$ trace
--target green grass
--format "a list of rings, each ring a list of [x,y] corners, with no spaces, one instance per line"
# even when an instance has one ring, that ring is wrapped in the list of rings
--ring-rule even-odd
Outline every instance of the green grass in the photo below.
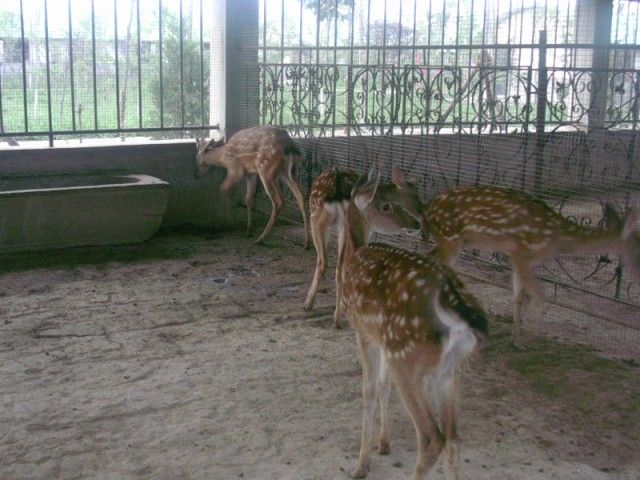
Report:
[[[489,343],[485,351],[493,360],[501,361],[521,379],[535,393],[555,402],[559,402],[564,405],[568,414],[588,415],[596,423],[602,423],[602,428],[612,428],[607,422],[619,422],[619,428],[633,430],[640,427],[640,365],[635,360],[617,360],[605,358],[589,347],[563,344],[541,337],[527,339],[525,351],[515,348],[511,343],[511,336],[504,324],[494,323]],[[605,410],[615,417],[613,420],[602,414]]]

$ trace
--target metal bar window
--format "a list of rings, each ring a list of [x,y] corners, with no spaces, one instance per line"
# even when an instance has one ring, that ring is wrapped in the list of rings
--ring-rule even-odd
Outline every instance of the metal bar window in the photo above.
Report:
[[[267,11],[267,0],[259,0],[263,12],[260,28],[262,38],[260,72],[262,97],[258,103],[262,122],[290,125],[299,133],[342,135],[341,126],[350,125],[344,133],[403,132],[491,133],[526,132],[536,117],[539,65],[546,60],[549,90],[546,96],[546,129],[585,128],[589,107],[591,65],[575,60],[595,47],[592,38],[576,33],[587,31],[589,24],[578,25],[577,0],[566,2],[542,0],[459,0],[444,2],[348,0],[299,0],[298,8],[284,10],[287,2],[268,3],[281,7]],[[607,95],[607,118],[619,128],[634,128],[632,85],[621,84],[622,79],[635,78],[635,64],[631,62],[639,47],[634,41],[638,28],[637,6],[622,0],[613,0],[619,8],[617,38],[621,40],[610,48],[612,63],[609,75],[618,75],[604,87],[617,92]],[[304,33],[307,29],[315,39],[309,51],[314,55],[305,60]],[[542,51],[535,33],[546,27],[549,40]],[[290,21],[292,15],[299,18],[298,23]],[[297,56],[291,60],[288,55],[294,51]],[[538,58],[544,50],[547,59]]]
[[[83,141],[90,137],[123,137],[140,135],[157,138],[190,137],[218,128],[208,124],[208,79],[210,52],[207,34],[211,28],[211,20],[205,14],[202,0],[197,2],[171,1],[143,2],[139,0],[114,0],[104,3],[82,0],[64,0],[61,4],[46,0],[16,0],[12,2],[0,2],[0,74],[2,78],[0,117],[0,146],[15,136],[22,142],[47,140],[52,147],[56,139],[64,138],[71,142]]]

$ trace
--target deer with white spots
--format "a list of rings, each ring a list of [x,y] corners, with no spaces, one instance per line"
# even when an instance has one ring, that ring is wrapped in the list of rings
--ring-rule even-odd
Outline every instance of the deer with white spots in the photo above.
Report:
[[[313,181],[310,193],[310,219],[311,235],[317,254],[316,269],[304,303],[304,309],[308,311],[313,309],[315,297],[319,284],[325,273],[327,265],[327,253],[326,246],[332,225],[336,228],[338,235],[338,266],[343,251],[345,238],[344,223],[346,216],[346,211],[354,184],[358,178],[358,174],[354,170],[332,167],[319,174]],[[418,191],[415,185],[404,182],[402,187],[392,184],[379,187],[390,200],[389,208],[395,210],[395,214],[402,219],[402,224],[416,229],[420,226],[408,216],[408,212],[421,208],[421,203]],[[392,234],[401,232],[401,228],[396,228],[396,224],[386,224],[383,230],[373,228],[380,233]],[[337,303],[334,315],[334,324],[336,328],[340,328],[340,313]],[[338,283],[338,268],[336,268],[336,286]]]
[[[632,209],[623,220],[609,204],[605,208],[604,214],[606,229],[601,229],[580,225],[562,216],[543,202],[521,191],[491,186],[470,186],[449,190],[428,202],[421,211],[409,211],[422,225],[423,235],[426,239],[430,236],[436,243],[435,256],[447,266],[453,266],[457,257],[463,248],[467,247],[490,251],[499,251],[509,256],[513,271],[513,343],[522,347],[521,330],[521,313],[526,294],[544,299],[543,291],[533,272],[535,266],[559,254],[606,253],[618,254],[635,279],[640,283],[640,234],[638,230],[638,211]],[[401,171],[395,181],[402,184]]]
[[[227,193],[244,178],[247,178],[245,201],[247,208],[247,234],[251,235],[252,219],[252,211],[258,176],[272,204],[272,211],[268,222],[260,236],[256,239],[255,244],[261,243],[272,229],[284,205],[284,200],[279,185],[280,179],[286,184],[294,195],[302,214],[305,231],[305,249],[309,244],[308,220],[306,214],[304,197],[295,179],[295,168],[301,157],[301,151],[285,129],[273,126],[260,126],[242,130],[234,134],[226,144],[222,141],[196,139],[197,152],[197,177],[203,176],[210,167],[215,165],[226,169],[227,175],[221,186],[222,191]]]
[[[433,259],[383,244],[366,244],[367,237],[372,228],[400,227],[401,220],[390,206],[393,199],[388,197],[378,180],[358,181],[354,188],[347,212],[344,249],[340,264],[338,298],[341,309],[354,329],[363,370],[363,427],[358,465],[352,474],[352,478],[364,478],[369,470],[375,402],[379,401],[381,412],[381,425],[378,441],[378,451],[382,454],[389,453],[387,414],[391,377],[414,425],[417,441],[417,459],[413,474],[413,480],[422,480],[444,450],[444,467],[447,480],[458,479],[457,410],[459,367],[476,348],[478,340],[488,332],[486,315],[473,296],[467,292],[453,270]],[[433,392],[440,425],[428,400],[425,384]]]

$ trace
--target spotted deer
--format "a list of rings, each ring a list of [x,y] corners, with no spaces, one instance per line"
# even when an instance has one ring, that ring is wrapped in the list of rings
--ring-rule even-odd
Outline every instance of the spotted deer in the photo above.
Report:
[[[344,246],[344,222],[346,215],[346,209],[351,195],[351,191],[359,175],[354,170],[332,167],[319,174],[313,181],[310,193],[310,219],[311,235],[317,254],[316,269],[304,303],[304,310],[312,310],[319,283],[324,276],[327,265],[327,253],[326,246],[332,225],[338,233],[338,266]],[[417,188],[404,181],[402,190],[394,184],[384,185],[379,188],[390,198],[389,209],[395,209],[395,214],[403,220],[403,224],[416,229],[420,227],[405,213],[421,208],[421,202]],[[385,231],[376,230],[380,233],[400,233],[400,229],[396,229],[394,224],[388,224]],[[340,328],[340,313],[337,303],[334,313],[334,324],[336,328]],[[336,268],[336,286],[338,283],[338,268]]]
[[[452,269],[432,259],[391,246],[365,242],[371,229],[401,227],[401,220],[390,206],[393,199],[386,194],[386,189],[375,179],[357,181],[346,214],[344,250],[340,260],[338,302],[355,331],[359,355],[363,371],[363,425],[358,465],[352,473],[352,478],[364,478],[369,471],[375,403],[379,400],[381,424],[378,440],[378,451],[382,454],[389,453],[387,412],[391,378],[413,423],[417,440],[417,459],[413,474],[413,480],[422,480],[437,460],[443,448],[445,453],[444,463],[446,478],[452,480],[458,479],[457,407],[459,367],[476,348],[478,340],[487,333],[487,318],[476,299],[468,293]],[[440,424],[435,420],[434,409],[428,400],[425,384],[433,391]]]
[[[196,176],[201,178],[212,165],[226,168],[227,174],[221,188],[226,194],[244,178],[247,178],[245,201],[247,208],[247,234],[251,235],[252,219],[252,211],[258,176],[273,205],[269,221],[255,243],[260,244],[272,229],[284,205],[284,200],[279,185],[280,180],[284,181],[294,195],[302,214],[305,231],[305,249],[309,244],[308,220],[306,214],[304,197],[294,177],[295,167],[301,156],[301,152],[286,130],[272,126],[260,126],[242,130],[234,134],[226,144],[221,140],[212,140],[196,139],[197,149],[197,167]]]
[[[583,226],[571,221],[555,211],[543,202],[521,191],[491,186],[467,186],[446,191],[427,203],[422,210],[408,212],[421,221],[424,239],[431,237],[436,243],[435,255],[444,265],[453,266],[457,257],[463,248],[468,247],[491,251],[499,251],[509,256],[513,271],[513,343],[522,347],[521,329],[522,323],[521,313],[526,294],[544,299],[543,290],[533,274],[534,267],[559,254],[574,253],[609,253],[618,254],[633,276],[640,282],[640,234],[638,230],[638,210],[631,210],[623,221],[610,205],[605,206],[605,229]],[[396,183],[403,184],[402,172],[397,172]]]

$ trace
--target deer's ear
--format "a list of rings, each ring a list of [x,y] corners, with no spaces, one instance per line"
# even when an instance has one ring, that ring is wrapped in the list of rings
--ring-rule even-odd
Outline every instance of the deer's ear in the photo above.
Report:
[[[392,173],[391,177],[392,181],[396,186],[401,187],[405,182],[406,184],[406,179],[404,174],[402,170],[396,165],[394,165],[392,169]]]
[[[370,180],[360,187],[354,187],[354,201],[358,209],[361,210],[365,209],[374,199],[378,188],[380,179],[380,174],[374,180]]]
[[[376,168],[375,164],[372,163],[372,164],[368,172],[367,179],[369,181],[373,180],[375,177],[375,172]]]

